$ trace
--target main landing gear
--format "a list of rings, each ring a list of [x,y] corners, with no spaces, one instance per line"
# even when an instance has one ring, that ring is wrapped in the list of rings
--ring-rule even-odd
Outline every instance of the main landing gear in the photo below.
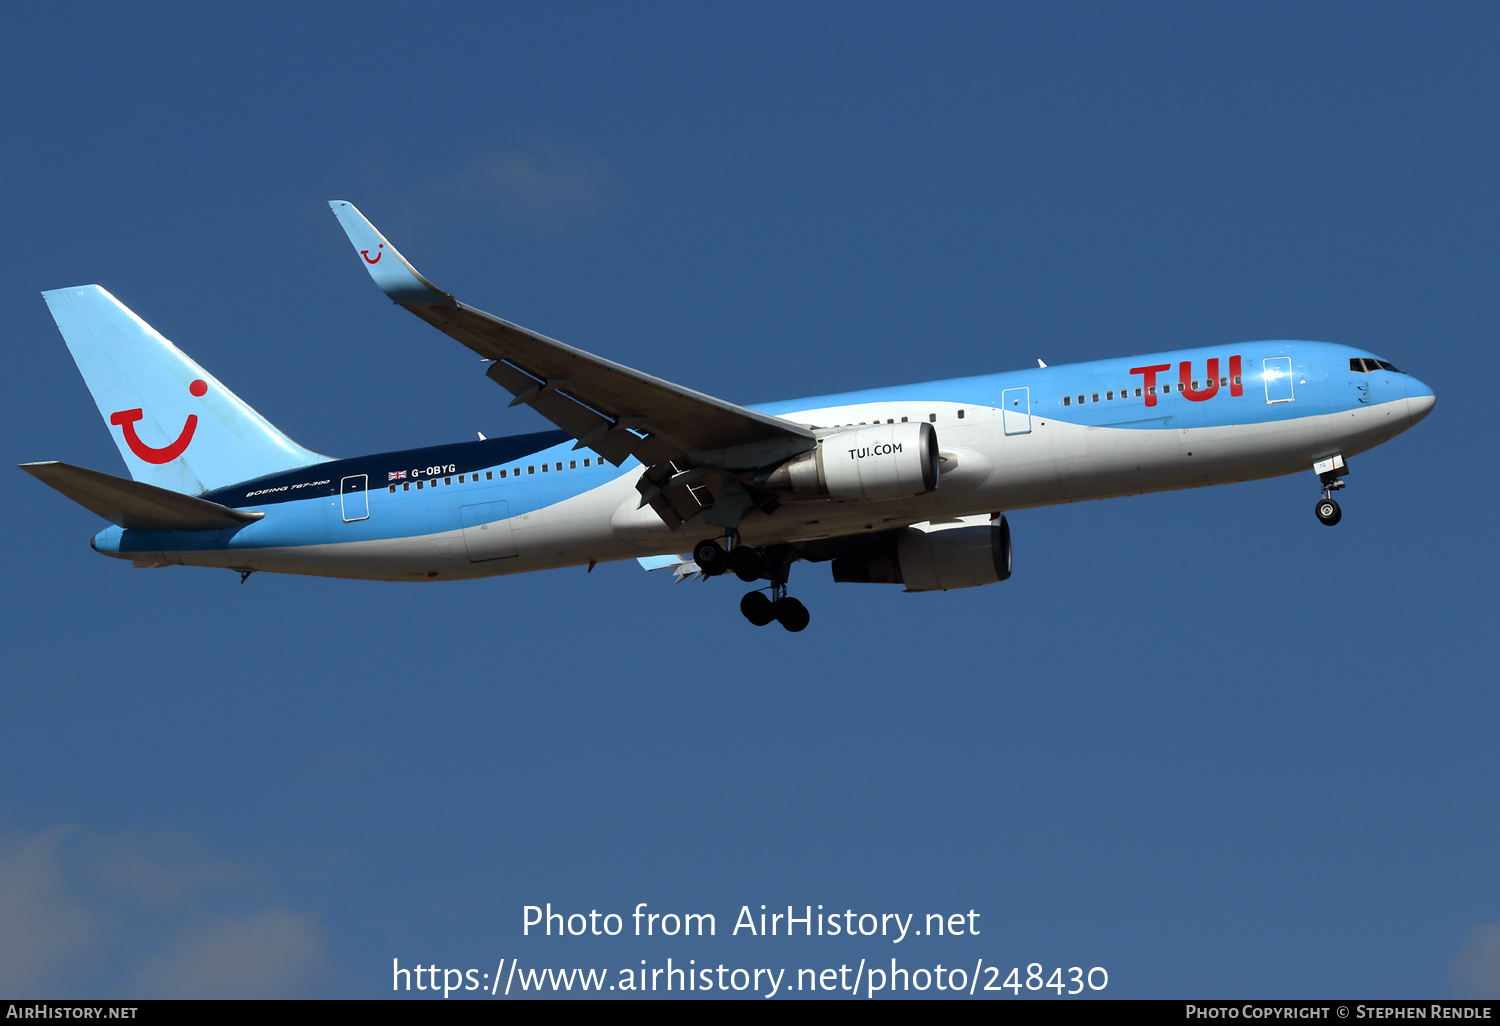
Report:
[[[774,546],[765,550],[737,544],[727,551],[716,539],[709,539],[696,544],[692,558],[706,577],[718,576],[730,571],[746,583],[767,577],[771,582],[768,595],[765,590],[752,591],[743,597],[740,604],[741,613],[755,626],[766,626],[775,619],[789,632],[800,632],[808,626],[811,616],[802,602],[787,595],[787,581],[792,554],[786,546]]]
[[[762,575],[762,558],[760,553],[752,547],[737,545],[727,552],[715,538],[699,542],[693,551],[693,559],[705,576],[711,577],[733,572],[742,580],[748,582],[756,580]]]
[[[1341,479],[1349,473],[1347,463],[1341,455],[1335,455],[1314,464],[1314,470],[1318,473],[1322,488],[1321,496],[1315,506],[1315,513],[1320,522],[1327,526],[1334,526],[1340,522],[1342,514],[1339,504],[1332,497],[1333,492],[1345,487],[1345,482]]]
[[[794,633],[804,630],[810,622],[810,614],[802,602],[786,595],[785,583],[778,585],[772,584],[770,597],[763,591],[754,591],[746,594],[741,600],[740,607],[742,613],[754,626],[767,626],[774,618],[788,631]]]

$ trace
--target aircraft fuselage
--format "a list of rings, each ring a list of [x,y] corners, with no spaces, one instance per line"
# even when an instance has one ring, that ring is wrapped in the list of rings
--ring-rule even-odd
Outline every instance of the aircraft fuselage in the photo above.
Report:
[[[1433,390],[1360,349],[1314,341],[1265,341],[993,374],[771,403],[749,408],[818,430],[877,423],[928,422],[935,428],[941,463],[937,488],[925,494],[890,500],[786,499],[768,513],[753,509],[738,525],[739,541],[758,547],[880,533],[907,525],[1040,506],[1258,479],[1305,471],[1327,456],[1355,456],[1405,431],[1432,410]],[[108,527],[93,539],[96,550],[144,565],[177,564],[365,579],[410,581],[472,578],[678,552],[723,531],[692,518],[674,530],[639,500],[640,465],[633,458],[616,467],[558,431],[328,461],[210,491],[201,497],[230,508],[265,514],[253,523],[216,531],[142,531]]]

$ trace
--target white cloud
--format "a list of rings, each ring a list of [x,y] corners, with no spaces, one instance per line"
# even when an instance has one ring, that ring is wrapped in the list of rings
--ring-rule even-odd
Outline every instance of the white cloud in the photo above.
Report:
[[[322,926],[313,915],[291,910],[261,875],[246,867],[205,855],[183,837],[94,834],[84,830],[59,827],[35,835],[0,839],[0,992],[171,997],[280,997],[306,994],[328,970]]]
[[[262,998],[299,996],[324,968],[322,930],[313,917],[284,910],[267,910],[241,918],[218,918],[183,930],[168,949],[147,960],[138,977],[144,995],[177,998]]]
[[[60,849],[70,831],[56,829],[0,847],[0,944],[0,993],[42,992],[68,965],[88,951],[97,937],[97,926],[92,917],[67,893],[60,862]]]
[[[1461,991],[1479,998],[1500,998],[1500,922],[1493,922],[1474,927],[1466,944],[1457,957],[1453,967],[1455,981]]]
[[[499,215],[531,226],[548,235],[559,235],[600,218],[611,206],[615,191],[614,175],[604,159],[548,139],[525,147],[502,152],[480,151],[455,171],[432,180],[421,187],[419,201],[425,204],[437,199],[444,205],[444,217],[461,217],[476,210]]]

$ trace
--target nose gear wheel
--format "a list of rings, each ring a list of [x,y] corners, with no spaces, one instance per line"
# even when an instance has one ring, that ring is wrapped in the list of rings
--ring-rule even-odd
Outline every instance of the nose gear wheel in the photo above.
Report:
[[[1340,506],[1332,497],[1334,492],[1345,487],[1345,481],[1341,479],[1349,473],[1347,463],[1339,456],[1332,459],[1336,466],[1326,472],[1320,473],[1319,478],[1322,487],[1321,496],[1315,507],[1315,514],[1321,523],[1331,527],[1340,522],[1342,514]],[[1328,465],[1328,460],[1318,465],[1314,469]]]

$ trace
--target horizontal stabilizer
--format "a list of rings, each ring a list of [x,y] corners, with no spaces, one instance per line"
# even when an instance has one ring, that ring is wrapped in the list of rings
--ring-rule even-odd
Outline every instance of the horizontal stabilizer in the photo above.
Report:
[[[648,557],[640,557],[636,560],[642,568],[648,571],[664,569],[673,569],[674,583],[679,583],[686,578],[701,572],[691,555],[660,555]]]
[[[74,501],[116,525],[133,530],[172,530],[181,531],[212,530],[239,527],[264,517],[263,513],[237,510],[181,493],[60,462],[41,462],[19,465],[22,469]]]

